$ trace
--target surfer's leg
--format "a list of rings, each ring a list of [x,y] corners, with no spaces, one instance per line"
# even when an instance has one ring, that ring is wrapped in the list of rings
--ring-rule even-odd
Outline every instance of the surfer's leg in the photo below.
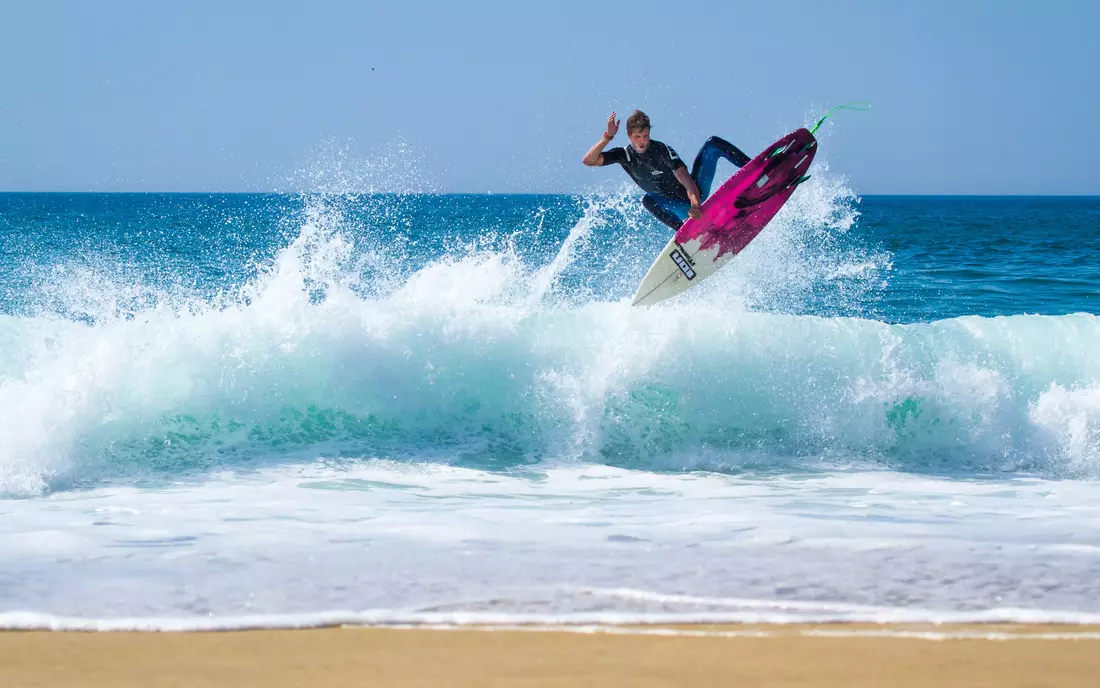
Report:
[[[712,136],[704,144],[698,153],[692,167],[692,177],[696,182],[704,199],[709,196],[713,182],[718,158],[725,158],[738,168],[742,167],[751,160],[747,155],[728,142],[716,136]]]
[[[661,197],[654,194],[646,194],[642,200],[643,206],[660,221],[672,229],[677,230],[682,226],[684,219],[677,214],[672,207],[675,202]]]

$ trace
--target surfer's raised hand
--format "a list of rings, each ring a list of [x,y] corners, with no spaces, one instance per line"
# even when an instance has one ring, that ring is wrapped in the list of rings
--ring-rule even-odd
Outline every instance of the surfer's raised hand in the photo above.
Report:
[[[607,127],[604,136],[607,139],[612,139],[616,136],[621,120],[616,120],[616,112],[612,112],[607,123]]]
[[[701,217],[701,213],[700,206],[696,203],[694,203],[690,206],[688,214],[691,219],[697,219]]]
[[[605,160],[603,154],[603,150],[615,136],[619,127],[619,122],[616,118],[616,113],[612,112],[608,120],[605,132],[600,140],[586,153],[582,159],[582,163],[587,166],[601,166],[605,164]]]

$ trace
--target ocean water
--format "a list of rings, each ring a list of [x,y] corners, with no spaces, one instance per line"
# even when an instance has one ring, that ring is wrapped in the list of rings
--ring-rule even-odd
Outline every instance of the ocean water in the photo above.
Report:
[[[826,172],[808,182],[753,244],[718,275],[679,299],[635,310],[628,299],[668,235],[627,191],[576,196],[381,194],[0,194],[0,628],[219,628],[357,623],[897,620],[910,621],[1100,621],[1100,198],[861,197]]]

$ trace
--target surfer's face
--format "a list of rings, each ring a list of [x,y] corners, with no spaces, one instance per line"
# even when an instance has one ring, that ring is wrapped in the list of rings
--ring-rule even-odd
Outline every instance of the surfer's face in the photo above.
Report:
[[[647,127],[642,129],[629,132],[629,137],[633,148],[639,153],[644,153],[647,149],[650,143],[650,128]]]

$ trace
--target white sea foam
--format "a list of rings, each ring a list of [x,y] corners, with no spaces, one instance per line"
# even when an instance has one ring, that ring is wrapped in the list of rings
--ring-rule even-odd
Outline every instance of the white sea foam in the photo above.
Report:
[[[4,534],[0,557],[0,610],[84,618],[223,623],[256,616],[261,626],[326,610],[348,610],[323,623],[534,623],[863,621],[870,622],[1085,622],[1100,611],[1100,516],[1096,484],[1088,481],[962,480],[912,476],[889,471],[821,471],[733,476],[704,473],[660,474],[595,465],[530,468],[503,473],[441,465],[379,462],[271,468],[144,487],[107,487],[4,502]]]

